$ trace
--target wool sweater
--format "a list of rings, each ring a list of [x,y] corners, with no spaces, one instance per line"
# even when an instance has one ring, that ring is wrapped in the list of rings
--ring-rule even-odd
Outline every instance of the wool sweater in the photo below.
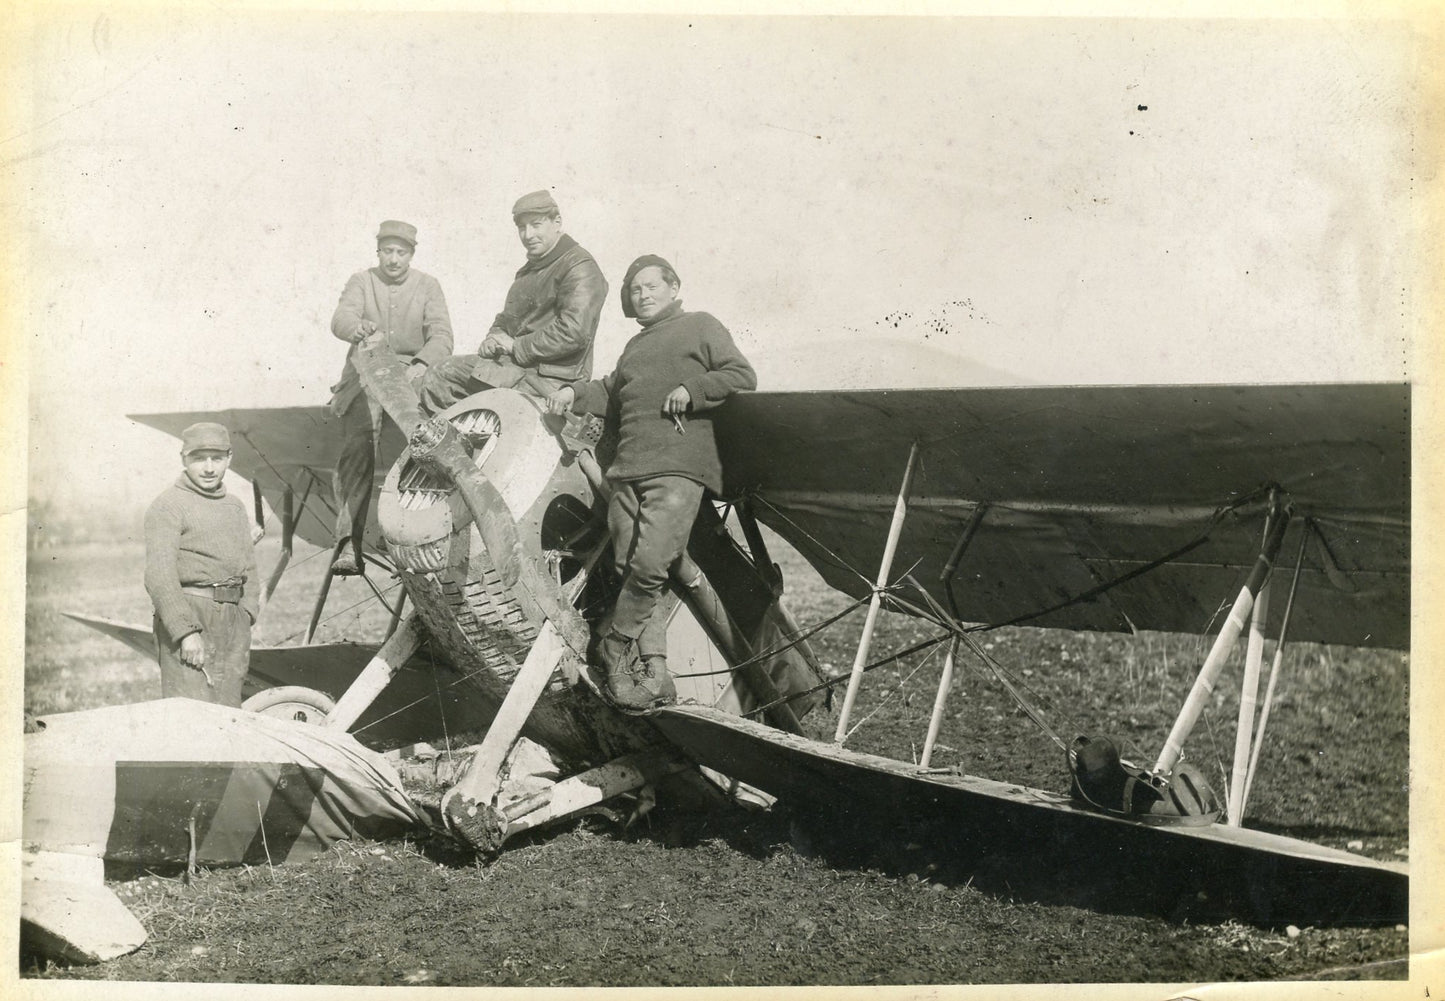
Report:
[[[255,556],[245,504],[221,487],[214,493],[204,492],[183,474],[154,500],[146,512],[144,527],[146,546],[145,586],[158,617],[171,637],[178,639],[203,627],[181,588],[186,586],[245,582],[245,591],[241,604],[253,622],[258,614],[258,587]]]
[[[600,380],[574,384],[574,410],[581,413],[606,414],[620,432],[616,455],[607,473],[610,480],[625,481],[666,474],[680,475],[696,481],[718,494],[722,488],[722,473],[712,425],[713,411],[734,393],[756,388],[756,374],[734,343],[727,329],[707,312],[683,312],[680,302],[673,302],[627,343],[613,372]],[[662,412],[663,401],[679,384],[687,389],[692,401],[683,420],[687,433],[679,434],[671,418]]]
[[[360,320],[371,320],[385,335],[387,344],[398,355],[431,365],[451,356],[454,340],[448,310],[439,282],[431,276],[410,268],[399,282],[390,282],[379,267],[354,273],[346,283],[332,319],[331,328],[334,336],[351,344]],[[332,412],[342,415],[362,390],[359,376],[352,362],[357,349],[354,342],[347,355],[340,380],[333,387]]]

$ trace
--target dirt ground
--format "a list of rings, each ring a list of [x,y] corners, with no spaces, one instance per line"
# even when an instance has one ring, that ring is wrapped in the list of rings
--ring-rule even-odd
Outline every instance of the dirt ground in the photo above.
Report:
[[[818,853],[787,810],[691,814],[664,802],[628,827],[596,815],[529,835],[483,865],[444,837],[426,834],[387,843],[343,842],[305,864],[213,870],[186,884],[176,872],[114,873],[113,885],[151,933],[140,952],[101,966],[65,968],[22,954],[23,978],[302,984],[537,986],[1071,983],[1405,978],[1406,928],[1264,928],[1238,923],[1111,913],[1041,902],[1036,893],[977,887],[967,874],[906,844],[880,844],[845,867]],[[1302,645],[1291,647],[1250,805],[1249,824],[1397,862],[1408,857],[1408,659],[1404,654]],[[1008,628],[984,637],[1062,733],[1106,733],[1157,749],[1204,654],[1202,639],[1169,635],[1109,636]],[[34,713],[62,711],[158,695],[156,667],[59,614],[65,608],[137,623],[149,621],[137,544],[32,552],[27,610],[26,705]],[[1067,783],[1061,756],[994,681],[960,671],[933,763],[980,775],[1061,791]],[[907,759],[921,747],[941,665],[935,654],[871,672],[852,718],[867,721],[848,746]],[[292,641],[304,625],[321,562],[303,553],[258,629],[258,642]],[[1210,768],[1232,754],[1235,694],[1223,683],[1194,740]],[[846,604],[790,559],[788,600],[805,625]],[[319,639],[375,634],[386,613],[362,604],[324,625]],[[814,644],[824,661],[845,670],[862,620],[858,613]],[[929,635],[912,620],[886,615],[873,649],[880,655]],[[335,589],[328,609],[339,612],[368,594],[349,580]],[[831,737],[837,705],[807,718],[812,733]],[[263,568],[274,558],[274,539],[260,553]]]

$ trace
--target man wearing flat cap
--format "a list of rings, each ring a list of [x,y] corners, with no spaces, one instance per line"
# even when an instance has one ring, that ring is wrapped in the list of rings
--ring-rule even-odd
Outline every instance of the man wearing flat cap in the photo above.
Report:
[[[410,267],[418,237],[414,225],[391,219],[380,223],[376,247],[378,266],[352,274],[346,284],[330,325],[334,336],[351,344],[340,381],[332,388],[331,410],[342,420],[343,442],[335,473],[337,555],[331,568],[337,575],[362,573],[362,544],[374,482],[377,440],[383,432],[401,439],[399,430],[365,394],[353,362],[357,344],[368,337],[383,337],[395,354],[411,360],[407,376],[416,384],[428,368],[450,357],[453,346],[453,332],[443,292],[436,279]]]
[[[623,581],[614,609],[599,628],[591,660],[607,674],[606,691],[615,705],[640,712],[675,701],[676,690],[666,668],[666,622],[652,614],[667,579],[679,569],[705,491],[722,492],[722,469],[711,423],[716,409],[735,393],[756,388],[756,375],[722,324],[708,313],[682,310],[679,278],[669,262],[655,255],[645,255],[632,262],[623,281],[621,300],[623,313],[643,326],[624,348],[614,371],[603,379],[566,386],[548,398],[549,411],[558,415],[570,409],[616,420],[619,440],[606,476],[613,488],[607,511],[616,567]]]
[[[223,480],[232,457],[229,433],[221,424],[205,422],[191,425],[182,433],[182,475],[149,506],[145,518],[146,563],[145,586],[153,604],[162,697],[180,696],[237,707],[241,706],[242,682],[248,670],[251,630],[258,613],[258,588],[254,548],[246,509],[241,500],[227,493]]]
[[[528,258],[508,290],[504,305],[475,355],[460,355],[432,368],[423,380],[420,395],[423,410],[435,414],[467,395],[489,388],[510,388],[543,398],[565,384],[591,377],[594,338],[608,286],[594,258],[564,231],[559,209],[551,194],[544,190],[525,195],[512,206],[513,220]]]

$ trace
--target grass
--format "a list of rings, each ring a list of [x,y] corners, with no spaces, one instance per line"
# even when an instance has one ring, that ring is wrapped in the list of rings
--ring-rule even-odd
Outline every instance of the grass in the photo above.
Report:
[[[1192,924],[1031,902],[1004,891],[982,892],[967,876],[902,847],[854,866],[837,868],[799,841],[787,812],[689,814],[664,803],[627,831],[596,816],[522,837],[490,865],[479,865],[446,839],[426,835],[394,842],[342,842],[307,863],[202,871],[190,885],[164,871],[112,882],[152,934],[141,951],[103,966],[67,968],[25,958],[20,973],[29,978],[308,984],[539,986],[877,984],[1180,981],[1403,977],[1409,934],[1402,929],[1302,929],[1297,936],[1235,923]],[[1298,645],[1288,653],[1250,811],[1250,823],[1340,847],[1358,840],[1366,854],[1398,860],[1407,846],[1409,659],[1402,654]],[[1066,740],[1077,731],[1122,736],[1145,753],[1158,748],[1204,654],[1200,638],[1162,634],[1106,635],[1012,628],[982,635]],[[117,543],[31,553],[26,638],[26,706],[41,714],[157,695],[155,665],[59,614],[67,608],[143,624],[149,617],[138,546]],[[1066,784],[1062,756],[993,680],[960,663],[933,764],[1054,790]],[[848,746],[906,759],[920,751],[940,671],[940,654],[869,673],[852,719],[866,720]],[[305,550],[258,627],[258,642],[279,642],[303,632],[322,562]],[[1210,769],[1232,752],[1236,692],[1222,682],[1190,749]],[[845,605],[779,546],[794,611],[805,624]],[[846,671],[863,616],[857,612],[814,643],[821,660]],[[339,614],[317,637],[378,636],[388,616],[372,604]],[[931,635],[918,621],[885,613],[874,648],[879,656]],[[831,739],[839,698],[804,721],[813,734]],[[333,591],[332,612],[365,598],[365,585],[343,580]],[[276,543],[266,542],[260,564],[268,568]]]

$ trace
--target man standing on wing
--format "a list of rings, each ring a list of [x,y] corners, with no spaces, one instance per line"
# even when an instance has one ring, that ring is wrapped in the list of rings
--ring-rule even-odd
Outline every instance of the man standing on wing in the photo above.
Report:
[[[418,236],[414,225],[390,219],[381,223],[377,236],[378,266],[352,274],[345,287],[330,325],[334,336],[351,344],[340,381],[333,387],[331,410],[342,419],[343,443],[334,478],[337,513],[335,535],[339,550],[331,567],[334,574],[351,575],[362,573],[362,543],[374,481],[377,441],[384,428],[400,438],[399,430],[366,395],[353,362],[359,341],[379,334],[396,354],[411,360],[407,375],[415,384],[427,368],[451,356],[454,338],[444,295],[437,279],[410,268]]]
[[[511,388],[536,396],[547,396],[565,384],[591,377],[594,338],[609,285],[592,256],[564,232],[559,209],[550,193],[544,190],[525,195],[513,206],[513,220],[528,258],[508,290],[503,311],[497,315],[477,354],[456,356],[432,368],[420,386],[422,410],[435,414],[467,395],[489,388]]]
[[[232,456],[228,430],[220,424],[205,422],[191,425],[182,433],[183,474],[150,505],[145,516],[146,566],[144,582],[154,608],[162,697],[180,696],[236,707],[241,705],[242,682],[248,671],[251,628],[258,614],[255,553],[245,504],[227,492],[223,481]]]
[[[680,282],[672,266],[660,256],[644,255],[630,265],[622,286],[622,310],[644,328],[625,346],[614,372],[603,379],[564,387],[549,397],[549,411],[614,415],[620,436],[615,458],[606,474],[614,489],[607,513],[615,560],[623,582],[614,610],[599,631],[592,658],[607,672],[607,691],[614,702],[625,709],[644,710],[675,701],[675,687],[666,669],[666,623],[651,616],[671,570],[684,553],[705,489],[721,492],[721,466],[713,432],[711,411],[735,393],[756,388],[756,375],[721,323],[707,313],[685,313],[678,297]]]

